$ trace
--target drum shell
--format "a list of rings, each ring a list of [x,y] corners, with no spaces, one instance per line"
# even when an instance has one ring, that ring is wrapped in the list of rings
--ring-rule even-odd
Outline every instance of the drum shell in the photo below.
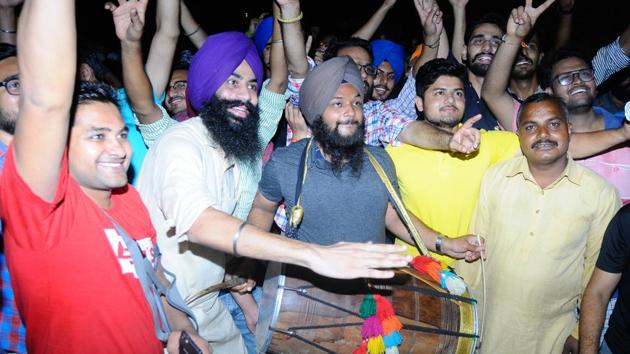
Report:
[[[387,297],[392,303],[396,314],[405,327],[401,332],[404,338],[403,344],[398,348],[400,353],[472,353],[476,344],[477,325],[476,302],[465,295],[461,297],[451,297],[434,282],[412,270],[398,271],[396,278],[389,280],[370,280],[369,284],[364,279],[354,280],[339,280],[322,277],[304,268],[271,263],[264,284],[256,335],[258,351],[272,353],[351,353],[362,342],[360,333],[363,320],[357,315],[366,293],[377,293]],[[292,331],[303,339],[286,334]],[[458,336],[454,333],[463,333],[468,336]]]

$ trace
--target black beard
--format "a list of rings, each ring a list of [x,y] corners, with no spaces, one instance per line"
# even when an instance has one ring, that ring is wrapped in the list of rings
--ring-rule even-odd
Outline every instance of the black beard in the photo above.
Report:
[[[480,77],[484,77],[487,73],[489,66],[488,64],[480,64],[473,62],[472,63],[468,62],[467,65],[469,70],[476,76]]]
[[[333,128],[327,125],[320,115],[311,126],[311,129],[316,142],[318,142],[323,152],[330,156],[333,173],[335,176],[339,176],[343,168],[346,164],[350,166],[354,177],[360,177],[363,162],[364,132],[364,125],[362,121],[351,136],[346,137],[339,134],[337,125]]]
[[[257,107],[249,102],[244,102],[236,100],[226,100],[220,99],[215,95],[208,101],[202,107],[199,114],[205,127],[207,128],[211,136],[220,146],[228,157],[232,157],[238,160],[248,163],[254,163],[260,150],[260,143],[258,139],[258,135],[259,115]],[[244,104],[248,109],[250,113],[244,118],[237,117],[230,113],[227,109]]]
[[[4,131],[14,136],[16,124],[17,114],[13,114],[4,110],[0,109],[0,130]]]

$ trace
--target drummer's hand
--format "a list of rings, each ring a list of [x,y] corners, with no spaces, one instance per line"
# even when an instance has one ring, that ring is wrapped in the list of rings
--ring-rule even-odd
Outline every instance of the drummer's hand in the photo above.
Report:
[[[169,335],[167,342],[167,352],[170,354],[180,354],[179,345],[179,341],[182,331],[172,331]],[[186,330],[187,334],[191,337],[192,341],[200,348],[203,354],[211,354],[212,350],[209,345],[207,341],[195,333],[190,331]]]
[[[391,270],[379,270],[379,268],[391,268],[406,267],[413,257],[400,253],[406,250],[406,246],[381,244],[339,242],[330,246],[323,246],[311,244],[309,249],[307,261],[308,267],[317,273],[325,276],[342,279],[367,278],[392,278],[395,272]]]
[[[248,278],[243,284],[238,285],[234,286],[229,289],[230,291],[240,293],[238,294],[243,294],[248,293],[252,291],[256,284],[256,280]],[[226,273],[225,272],[224,281],[229,281],[235,277],[236,276]]]
[[[468,235],[457,238],[444,238],[442,247],[443,253],[456,259],[464,259],[469,262],[477,260],[480,256],[485,255],[485,240],[482,238],[478,238],[482,241],[480,245],[476,235]]]

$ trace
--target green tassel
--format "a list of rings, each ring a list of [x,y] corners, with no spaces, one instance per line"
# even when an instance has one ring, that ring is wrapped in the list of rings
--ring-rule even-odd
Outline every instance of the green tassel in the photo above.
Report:
[[[371,294],[367,294],[364,299],[360,307],[360,317],[365,318],[367,318],[376,314],[376,302],[372,295]]]

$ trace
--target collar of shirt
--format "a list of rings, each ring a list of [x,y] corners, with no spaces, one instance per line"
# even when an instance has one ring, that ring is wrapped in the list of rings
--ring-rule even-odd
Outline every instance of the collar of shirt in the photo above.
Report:
[[[576,164],[571,157],[567,154],[568,163],[561,175],[551,184],[543,189],[552,189],[561,182],[565,177],[572,183],[579,186],[582,178],[583,172],[582,170],[576,167]],[[530,170],[525,156],[518,157],[519,161],[514,165],[512,169],[507,172],[506,177],[513,177],[520,175],[526,180],[538,185]]]

